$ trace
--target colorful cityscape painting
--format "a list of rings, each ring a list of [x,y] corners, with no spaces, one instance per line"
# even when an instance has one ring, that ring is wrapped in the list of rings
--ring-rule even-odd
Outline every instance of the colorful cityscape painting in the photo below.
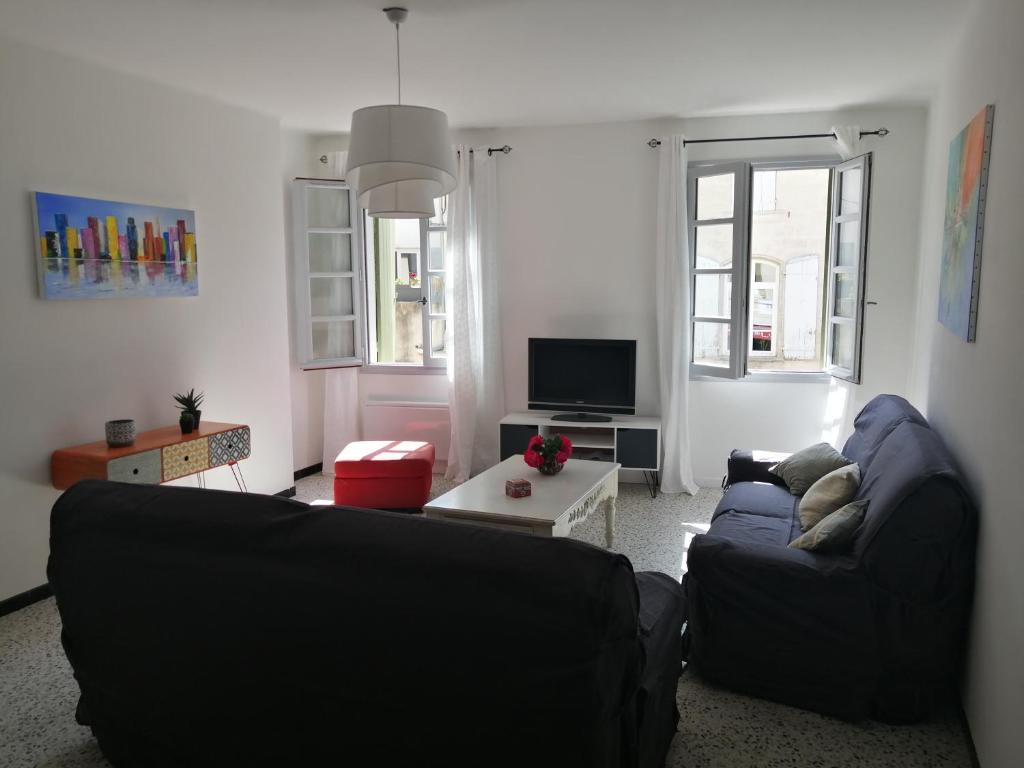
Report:
[[[984,222],[985,199],[991,143],[994,107],[989,105],[976,114],[969,124],[950,142],[938,314],[940,322],[958,336],[969,342],[975,341],[980,281],[981,251]]]
[[[198,295],[198,269],[194,211],[36,192],[35,203],[40,292],[44,299],[62,300],[194,296]]]

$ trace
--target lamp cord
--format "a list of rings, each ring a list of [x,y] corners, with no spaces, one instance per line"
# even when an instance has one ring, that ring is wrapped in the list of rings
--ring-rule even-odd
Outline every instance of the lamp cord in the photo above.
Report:
[[[400,25],[396,21],[395,25],[396,31],[396,53],[397,69],[398,91],[398,103],[400,106],[402,102],[401,97],[401,67],[400,44]]]

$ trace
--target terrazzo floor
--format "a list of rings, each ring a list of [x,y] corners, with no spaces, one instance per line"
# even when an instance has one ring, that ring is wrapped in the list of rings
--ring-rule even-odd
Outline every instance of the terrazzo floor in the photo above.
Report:
[[[680,681],[677,698],[682,718],[666,764],[667,768],[767,768],[791,766],[879,768],[893,766],[908,768],[971,766],[970,751],[957,714],[953,707],[927,722],[909,726],[892,726],[870,721],[851,723],[723,690],[700,679],[692,670],[685,671]],[[78,691],[59,641],[60,623],[52,597],[0,619],[0,767],[91,768],[108,765],[87,729],[77,725],[73,717]],[[705,530],[720,493],[716,490],[702,490],[694,497],[650,497],[643,485],[621,484],[619,492],[615,549],[627,555],[637,570],[662,570],[680,579],[685,563],[685,551],[692,536]],[[330,498],[331,478],[315,476],[297,482],[297,498],[306,502]],[[601,546],[604,540],[604,516],[594,515],[571,532],[573,537]],[[452,486],[436,475],[432,495],[437,496]]]

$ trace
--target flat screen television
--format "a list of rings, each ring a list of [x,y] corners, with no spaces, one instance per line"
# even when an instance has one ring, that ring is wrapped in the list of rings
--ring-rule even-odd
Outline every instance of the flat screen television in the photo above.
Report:
[[[529,362],[529,385],[528,400],[530,409],[568,411],[555,417],[573,421],[609,420],[593,414],[634,414],[635,408],[636,340],[530,338],[528,346]]]

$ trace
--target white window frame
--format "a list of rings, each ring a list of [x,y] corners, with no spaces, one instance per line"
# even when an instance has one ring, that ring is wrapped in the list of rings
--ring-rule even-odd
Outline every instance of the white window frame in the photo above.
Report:
[[[423,320],[423,367],[427,368],[446,369],[448,350],[443,348],[444,354],[434,355],[433,320],[444,319],[446,328],[449,321],[448,309],[443,292],[442,301],[445,312],[440,314],[431,312],[430,284],[432,275],[442,275],[444,285],[447,286],[448,275],[446,258],[448,227],[447,223],[433,223],[434,219],[424,219],[421,225],[421,235],[420,260]],[[432,269],[430,263],[430,233],[443,233],[444,241],[442,257],[442,268]]]
[[[691,267],[691,313],[689,329],[691,342],[690,376],[694,378],[770,381],[810,381],[824,377],[834,377],[860,384],[863,340],[868,226],[871,177],[871,152],[846,162],[833,158],[812,157],[761,161],[702,161],[689,163],[687,183],[688,226]],[[747,371],[749,350],[752,342],[749,274],[754,258],[750,251],[750,235],[754,203],[752,197],[754,171],[829,167],[832,172],[829,206],[827,257],[823,277],[826,281],[823,326],[823,370],[819,372],[773,371]],[[856,265],[839,271],[854,271],[858,276],[856,305],[854,367],[850,369],[833,365],[833,325],[851,322],[832,313],[837,254],[838,228],[842,222],[856,219],[861,221],[859,245]],[[733,261],[731,269],[697,269],[696,264],[697,231],[702,226],[733,223]],[[734,173],[734,204],[732,218],[696,220],[698,178]],[[731,318],[727,319],[694,316],[696,278],[697,274],[732,274]],[[724,322],[730,325],[730,362],[726,368],[693,363],[694,322]],[[839,186],[842,172],[856,167],[863,167],[860,214],[839,215]]]
[[[691,375],[730,378],[741,378],[746,367],[746,346],[736,341],[747,337],[744,332],[747,289],[737,290],[737,286],[746,286],[749,227],[749,216],[744,214],[748,207],[744,201],[749,199],[749,181],[748,164],[742,162],[691,164],[688,175],[688,231],[691,273],[691,314],[688,331],[691,343]],[[696,215],[697,201],[696,191],[699,178],[729,174],[735,175],[732,217],[698,220]],[[697,275],[731,275],[732,287],[729,318],[698,316],[693,313]],[[728,268],[700,268],[696,267],[698,231],[701,227],[731,224],[733,233],[732,265]],[[729,363],[727,367],[704,365],[692,362],[696,326],[698,322],[714,323],[728,325],[730,330]]]
[[[365,326],[365,364],[364,373],[441,374],[446,373],[447,355],[434,355],[432,340],[432,319],[448,319],[448,314],[430,313],[430,274],[443,274],[447,281],[447,269],[430,269],[429,239],[432,232],[448,232],[448,224],[435,223],[434,218],[424,218],[419,221],[420,234],[419,260],[421,319],[423,331],[423,359],[421,363],[385,362],[376,362],[371,359],[376,346],[373,336],[376,332],[376,325],[369,310],[372,301],[374,307],[378,299],[372,277],[368,278],[364,293],[364,300],[367,314],[370,319]],[[366,247],[361,247],[361,260],[367,275],[373,275],[367,260],[369,255]],[[359,208],[360,231],[364,231],[366,223],[366,211]],[[395,248],[392,257],[400,250],[412,250]]]
[[[340,180],[297,178],[292,181],[293,245],[293,281],[296,347],[299,365],[304,370],[360,366],[364,365],[365,311],[365,283],[360,255],[363,251],[356,217],[360,214],[349,185]],[[348,191],[349,227],[309,227],[307,213],[307,190],[316,188],[328,188]],[[352,314],[335,316],[313,317],[311,307],[311,280],[318,278],[344,278],[352,280]],[[351,270],[335,272],[310,272],[309,243],[311,234],[336,234],[349,236]],[[353,355],[344,357],[332,358],[316,358],[313,351],[313,324],[318,321],[352,322],[353,342]]]
[[[832,376],[857,384],[861,383],[861,378],[867,258],[868,221],[870,213],[871,152],[836,165],[833,171],[830,216],[828,278],[826,297],[826,321],[824,326],[825,346],[825,370]],[[851,319],[834,314],[836,274],[848,273],[856,276],[855,317]],[[841,188],[843,173],[860,168],[862,176],[859,211],[845,214],[841,212]],[[847,222],[859,222],[859,237],[855,263],[849,266],[838,266],[839,238],[840,225]],[[834,332],[838,325],[853,325],[855,330],[853,357],[853,367],[844,367],[835,363],[835,351],[833,347]]]

